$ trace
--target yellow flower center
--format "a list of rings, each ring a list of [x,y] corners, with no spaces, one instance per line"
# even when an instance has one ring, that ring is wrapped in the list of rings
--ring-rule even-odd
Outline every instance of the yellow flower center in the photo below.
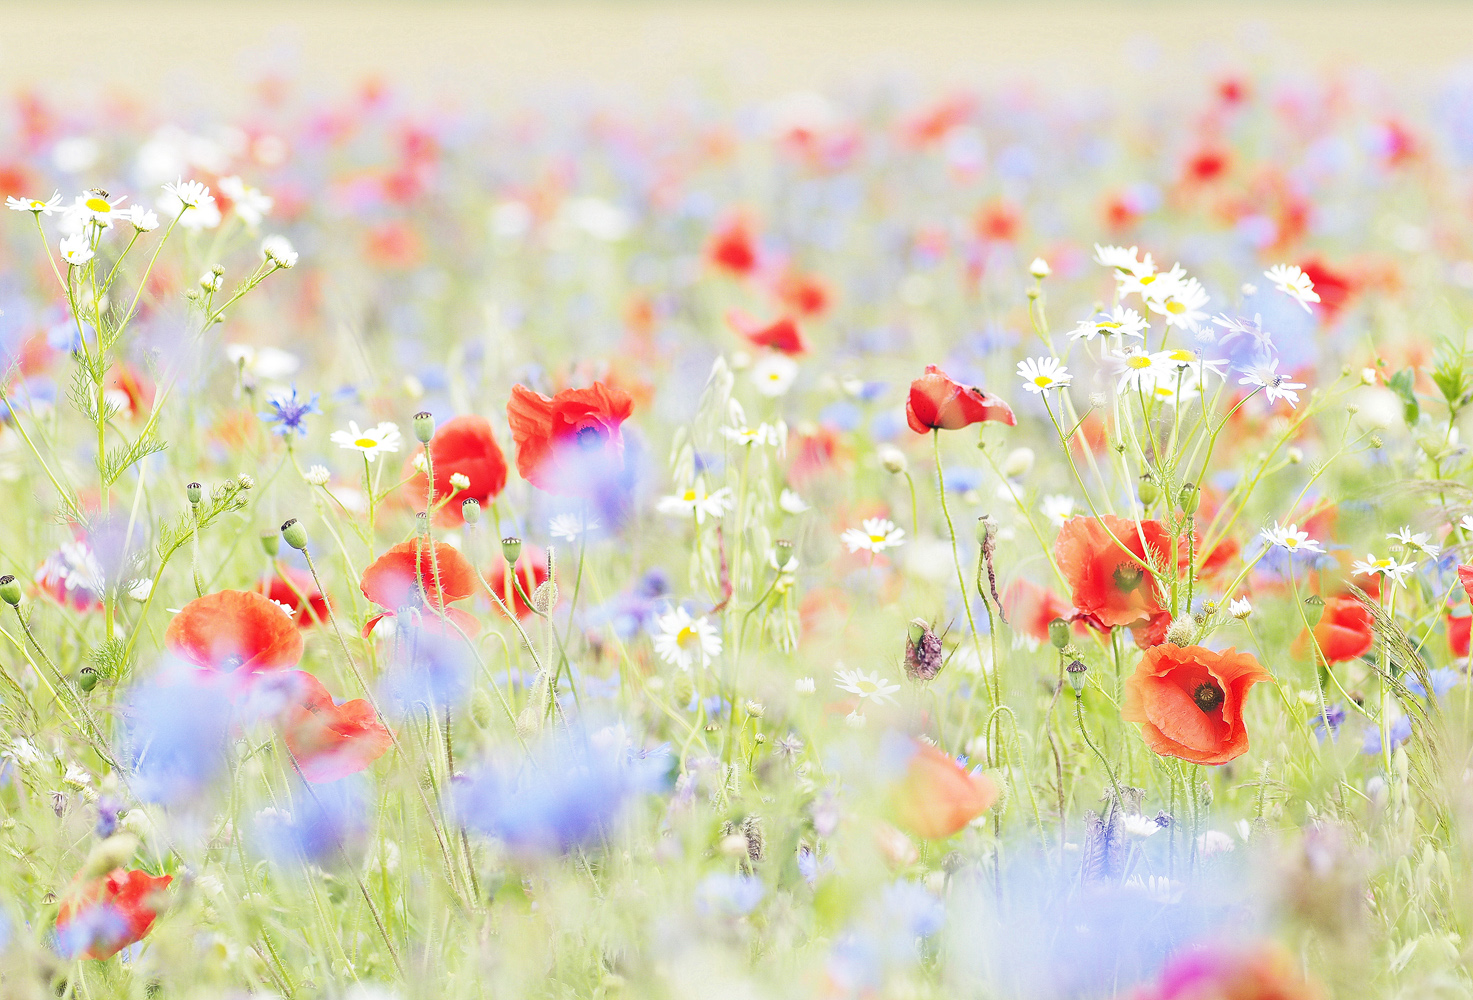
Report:
[[[878,544],[882,543],[886,540],[886,536],[881,534],[875,534],[871,533],[868,537],[873,544]]]
[[[1045,375],[1039,375],[1033,379],[1034,384],[1046,388],[1051,384],[1052,379]]]
[[[1157,276],[1153,275],[1148,275],[1139,279],[1141,285],[1148,285],[1154,282]]]
[[[379,443],[377,440],[367,437],[360,437],[355,439],[354,443],[358,448],[367,449],[376,447]]]
[[[1180,302],[1175,300],[1171,300],[1166,303],[1165,307],[1167,311],[1173,314],[1180,315],[1186,311],[1186,307]]]
[[[677,646],[681,648],[686,648],[697,641],[698,637],[692,626],[687,625],[680,630],[675,637]]]
[[[110,212],[112,207],[110,203],[104,199],[97,197],[90,197],[84,203],[85,207],[91,211],[97,213],[106,213]]]
[[[1176,349],[1170,353],[1170,358],[1175,361],[1189,361],[1194,360],[1194,356],[1190,351],[1183,349]]]
[[[696,498],[696,494],[693,489],[689,489],[683,494],[683,499],[687,502],[693,502]]]
[[[1300,541],[1296,536],[1289,536],[1285,538],[1283,543],[1286,548],[1297,548]]]
[[[1151,361],[1149,357],[1144,355],[1134,355],[1127,359],[1126,363],[1128,368],[1139,370],[1147,369],[1151,367]]]

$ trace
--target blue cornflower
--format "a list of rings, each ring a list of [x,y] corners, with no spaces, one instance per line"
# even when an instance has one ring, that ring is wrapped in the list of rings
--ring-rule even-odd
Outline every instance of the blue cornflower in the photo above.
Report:
[[[303,423],[306,416],[321,412],[319,405],[319,394],[314,393],[309,401],[298,400],[296,385],[292,385],[290,394],[280,393],[266,401],[274,412],[259,414],[264,421],[277,425],[273,428],[273,433],[289,439],[293,436],[305,436],[306,432]]]

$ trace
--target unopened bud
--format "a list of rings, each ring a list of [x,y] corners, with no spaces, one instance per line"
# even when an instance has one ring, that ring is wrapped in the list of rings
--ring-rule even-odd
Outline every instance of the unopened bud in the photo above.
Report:
[[[1075,659],[1066,668],[1066,677],[1071,688],[1077,695],[1081,694],[1084,686],[1087,666],[1083,661]]]
[[[308,537],[305,528],[297,519],[293,518],[283,523],[281,527],[281,535],[288,545],[297,550],[304,550],[308,543]]]
[[[746,714],[751,717],[756,718],[762,718],[765,714],[765,706],[760,702],[754,700],[750,700],[745,703]]]
[[[1192,645],[1196,634],[1196,630],[1192,621],[1186,617],[1174,619],[1168,628],[1165,639],[1167,643],[1181,647]]]
[[[550,579],[538,585],[532,596],[532,609],[541,616],[546,617],[557,602],[557,588],[555,583]]]
[[[1153,473],[1147,472],[1140,477],[1138,494],[1142,504],[1148,507],[1155,503],[1160,496],[1160,490]]]
[[[469,477],[462,473],[456,473],[452,474],[449,478],[449,483],[453,490],[458,491],[462,491],[468,489],[470,485]]]
[[[980,545],[987,545],[990,538],[998,531],[998,523],[989,513],[977,517],[976,530],[976,537]]]
[[[202,496],[202,485],[197,482],[192,482],[186,485],[186,496],[188,501],[192,506],[196,506],[201,502]]]
[[[99,672],[94,668],[89,666],[81,669],[78,676],[77,686],[84,692],[89,692],[93,690],[101,678]]]
[[[1029,269],[1030,275],[1039,280],[1048,277],[1051,273],[1051,269],[1048,263],[1041,257],[1036,257],[1031,263]]]
[[[878,458],[883,468],[892,474],[899,475],[907,472],[908,464],[905,454],[898,448],[892,445],[882,445],[877,451]]]
[[[279,552],[280,537],[279,532],[267,529],[260,534],[262,549],[268,557],[274,558]]]
[[[1069,623],[1061,617],[1056,617],[1049,622],[1048,629],[1049,639],[1053,646],[1061,650],[1070,643],[1070,630]]]
[[[422,411],[415,414],[412,419],[413,429],[417,440],[423,444],[428,444],[434,436],[435,428],[435,420],[432,414],[427,411]]]
[[[922,619],[915,619],[909,622],[904,662],[906,674],[916,681],[928,682],[938,674],[945,661],[944,648],[941,640],[927,622]]]
[[[1302,450],[1296,447],[1292,447],[1287,450],[1287,455],[1288,459],[1291,464],[1299,464],[1303,462],[1304,458],[1304,454]]]
[[[474,498],[470,498],[462,502],[461,508],[462,518],[467,525],[474,525],[480,522],[481,508],[479,501]]]
[[[774,560],[780,570],[788,567],[794,559],[794,543],[788,540],[779,539],[774,544]]]
[[[431,529],[430,521],[427,512],[421,511],[416,514],[416,531],[420,536],[425,537],[429,536]]]
[[[8,574],[0,578],[0,599],[13,606],[18,606],[22,600],[23,592],[21,586],[14,576]]]
[[[520,555],[523,543],[521,539],[513,536],[509,536],[502,539],[501,543],[504,560],[511,565],[515,565]]]
[[[1305,619],[1311,629],[1318,625],[1323,615],[1325,604],[1323,598],[1316,594],[1305,599],[1303,603]]]
[[[1200,500],[1200,492],[1195,483],[1188,482],[1182,485],[1178,497],[1178,503],[1181,510],[1188,515],[1193,515],[1197,511]]]

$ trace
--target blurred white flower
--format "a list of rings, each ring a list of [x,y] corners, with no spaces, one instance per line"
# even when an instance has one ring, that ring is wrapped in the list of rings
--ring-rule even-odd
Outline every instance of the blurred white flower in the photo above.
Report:
[[[758,392],[764,396],[777,397],[785,394],[791,386],[798,372],[798,364],[786,355],[771,353],[761,358],[752,366],[750,376]]]
[[[898,546],[904,543],[904,531],[896,526],[892,521],[882,518],[871,518],[863,521],[862,528],[849,528],[841,536],[841,540],[849,549],[851,553],[863,550],[873,553],[880,553],[886,549]]]
[[[85,264],[95,256],[94,252],[91,247],[89,238],[85,234],[79,233],[59,240],[59,252],[64,261],[72,266],[80,266]]]
[[[1299,303],[1306,312],[1311,311],[1308,303],[1321,301],[1319,296],[1314,290],[1311,279],[1296,265],[1276,264],[1264,273],[1279,291],[1289,296]]]
[[[663,497],[657,502],[657,510],[662,514],[685,517],[694,516],[697,524],[703,524],[707,517],[720,518],[735,504],[730,487],[722,487],[711,493],[707,493],[703,478],[698,477],[694,485],[682,493]]]
[[[653,639],[655,652],[663,660],[684,670],[690,670],[697,657],[704,663],[722,652],[722,640],[706,617],[695,619],[683,608],[677,607],[673,611],[657,618],[658,632]]]
[[[401,436],[397,425],[391,422],[382,422],[375,426],[363,429],[359,428],[355,421],[350,421],[348,430],[334,431],[329,440],[344,449],[361,451],[368,461],[374,461],[380,454],[398,452],[401,440]]]
[[[220,192],[229,199],[236,214],[251,228],[258,226],[274,205],[274,199],[258,189],[248,185],[239,176],[228,176],[220,179]]]

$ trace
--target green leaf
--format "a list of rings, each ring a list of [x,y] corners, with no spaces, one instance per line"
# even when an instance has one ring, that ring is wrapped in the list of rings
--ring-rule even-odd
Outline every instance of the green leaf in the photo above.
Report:
[[[1415,369],[1408,367],[1394,374],[1387,382],[1388,387],[1402,400],[1404,407],[1403,415],[1406,423],[1410,426],[1415,425],[1420,415],[1420,407],[1414,391]]]

